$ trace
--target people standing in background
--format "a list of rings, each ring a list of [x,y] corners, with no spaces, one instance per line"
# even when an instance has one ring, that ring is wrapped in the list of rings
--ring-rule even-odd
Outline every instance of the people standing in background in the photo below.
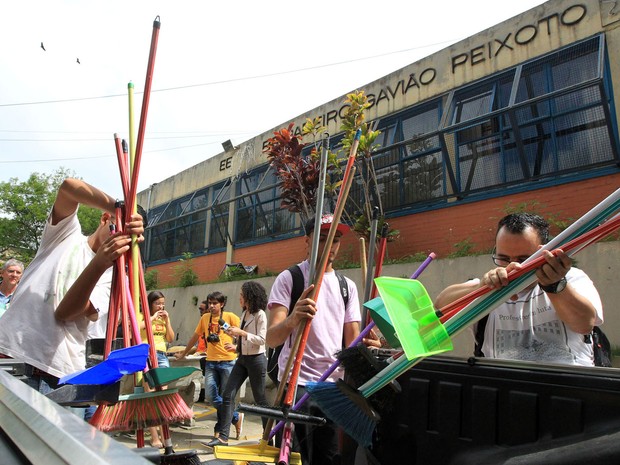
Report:
[[[161,291],[153,291],[148,294],[147,299],[148,303],[153,336],[157,357],[159,367],[168,367],[170,366],[167,354],[168,343],[173,342],[175,334],[168,312],[165,309],[165,297]],[[144,342],[147,338],[144,322],[141,322],[141,337]]]
[[[0,283],[0,318],[8,308],[12,297],[20,280],[24,270],[24,265],[21,261],[14,259],[8,259],[2,266],[0,273],[2,280]]]
[[[153,341],[155,345],[158,367],[169,367],[170,365],[167,355],[167,345],[174,340],[174,331],[172,327],[169,315],[165,308],[165,297],[161,291],[153,291],[148,294],[147,300],[149,309],[150,323],[152,327]],[[157,448],[163,448],[163,435],[160,427],[150,427],[151,441],[151,446]],[[144,321],[140,323],[141,333],[141,337],[143,341],[148,341]],[[144,385],[144,390],[148,392],[152,391],[145,380]]]
[[[221,393],[226,384],[235,363],[236,353],[228,351],[224,345],[233,343],[233,337],[224,332],[224,326],[239,326],[240,318],[231,312],[225,312],[224,309],[228,298],[217,290],[209,294],[207,298],[209,313],[204,314],[201,318],[192,337],[183,351],[175,355],[178,359],[182,359],[191,351],[201,335],[207,339],[207,352],[205,368],[205,398],[217,409],[217,421],[214,427],[214,438],[219,437],[223,421],[223,414]],[[239,428],[244,417],[235,411],[233,415],[233,423]]]
[[[249,377],[255,404],[262,406],[269,406],[265,394],[265,387],[267,360],[265,354],[265,341],[267,326],[267,318],[265,310],[267,303],[267,296],[265,288],[260,284],[254,281],[249,281],[242,285],[240,296],[240,305],[243,310],[242,320],[240,327],[232,326],[227,329],[226,333],[237,338],[237,346],[230,344],[225,345],[228,350],[238,353],[238,357],[222,394],[224,418],[221,428],[219,437],[208,443],[209,446],[227,445],[230,431],[230,426],[233,419],[234,402],[239,389],[245,381]],[[236,439],[239,439],[243,429],[238,426]],[[263,418],[263,428],[266,424],[266,418]]]

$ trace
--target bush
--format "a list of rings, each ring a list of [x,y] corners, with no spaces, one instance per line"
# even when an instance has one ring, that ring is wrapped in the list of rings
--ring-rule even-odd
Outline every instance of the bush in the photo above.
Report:
[[[174,275],[177,280],[178,287],[188,287],[196,285],[199,283],[198,276],[193,269],[193,254],[189,252],[186,252],[182,254],[183,258],[179,259],[179,265],[174,266]]]
[[[150,270],[146,272],[144,277],[146,289],[150,291],[151,290],[157,289],[159,288],[158,277],[158,271],[156,270]]]

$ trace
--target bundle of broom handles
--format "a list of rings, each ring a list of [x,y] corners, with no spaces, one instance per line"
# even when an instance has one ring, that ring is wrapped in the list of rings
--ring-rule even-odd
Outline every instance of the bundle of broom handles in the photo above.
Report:
[[[362,131],[358,128],[350,149],[340,191],[337,200],[327,238],[324,243],[322,254],[311,282],[314,287],[307,297],[316,301],[318,296],[329,257],[330,252],[352,183],[356,170],[354,164]],[[296,395],[298,378],[301,367],[301,363],[310,329],[310,321],[306,320],[301,322],[291,349],[291,353],[283,374],[276,397],[275,404],[282,403],[282,407],[285,417],[291,408]],[[281,451],[281,461],[288,463],[288,455],[292,438],[292,424],[290,422],[283,435]],[[315,228],[313,238],[314,239],[311,254],[317,255],[321,224],[322,206],[320,211],[317,206]],[[269,434],[274,420],[269,418],[264,430],[263,439],[265,443],[269,438]],[[284,395],[288,377],[288,389],[284,398]],[[319,189],[319,197],[322,201],[321,189]],[[326,166],[322,163],[323,175]],[[320,182],[324,182],[322,176]]]
[[[137,313],[141,301],[144,316],[145,330],[149,346],[149,366],[154,369],[158,366],[144,279],[143,268],[139,251],[138,238],[133,234],[130,251],[126,255],[119,257],[114,266],[112,287],[105,345],[104,357],[107,358],[111,350],[112,339],[118,325],[118,316],[120,310],[124,346],[141,343],[137,320]],[[118,230],[112,232],[122,232],[123,221],[127,222],[136,211],[137,186],[150,97],[160,24],[159,16],[154,20],[150,47],[136,148],[128,154],[127,144],[114,134],[114,139],[124,199],[124,213],[121,204],[117,203],[116,221]],[[134,133],[133,114],[133,84],[129,83],[130,144],[133,148]],[[162,430],[167,454],[172,452],[172,445],[168,425],[162,424]],[[144,431],[140,429],[137,433],[137,447],[144,447]],[[131,319],[132,342],[129,338],[130,330],[129,325]],[[127,285],[131,276],[131,288]]]

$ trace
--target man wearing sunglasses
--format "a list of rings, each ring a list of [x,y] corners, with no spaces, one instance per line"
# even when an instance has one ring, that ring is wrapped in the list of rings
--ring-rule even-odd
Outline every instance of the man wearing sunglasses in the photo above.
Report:
[[[595,326],[603,323],[602,303],[595,286],[584,272],[572,266],[571,259],[559,248],[554,254],[545,250],[546,263],[536,271],[537,282],[512,297],[490,313],[483,333],[473,330],[484,339],[477,355],[494,358],[541,361],[556,363],[590,366],[594,365],[592,344],[589,336]],[[508,285],[508,272],[520,267],[523,262],[549,240],[549,225],[541,216],[527,213],[513,213],[502,218],[498,224],[494,251],[492,257],[496,266],[479,278],[447,287],[440,293],[435,302],[436,307],[440,308],[478,288],[488,286],[497,289]]]

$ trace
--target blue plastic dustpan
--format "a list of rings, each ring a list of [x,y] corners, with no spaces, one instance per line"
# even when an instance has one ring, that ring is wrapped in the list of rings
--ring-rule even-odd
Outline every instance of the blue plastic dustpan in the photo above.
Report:
[[[118,381],[126,374],[132,374],[145,369],[149,350],[149,345],[145,343],[110,352],[108,358],[102,362],[92,367],[63,377],[59,380],[59,384],[94,384],[99,385],[112,384]]]
[[[432,301],[423,285],[416,280],[390,277],[380,277],[375,279],[376,286],[380,294],[396,334],[408,360],[448,351],[453,349],[452,343],[446,330],[436,314]]]

